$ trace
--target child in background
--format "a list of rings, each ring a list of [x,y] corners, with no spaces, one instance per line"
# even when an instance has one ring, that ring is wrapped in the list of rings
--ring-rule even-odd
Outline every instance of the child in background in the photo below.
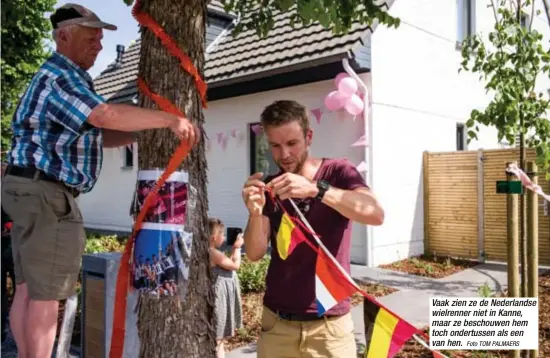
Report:
[[[210,264],[216,277],[215,286],[215,294],[216,296],[215,307],[217,319],[216,324],[217,354],[218,358],[225,357],[224,343],[224,339],[235,335],[235,330],[242,327],[242,319],[240,287],[238,277],[235,272],[240,267],[241,259],[241,247],[245,241],[240,233],[233,246],[230,258],[218,249],[225,241],[225,226],[221,220],[214,218],[210,218],[208,222],[209,223],[210,247]]]

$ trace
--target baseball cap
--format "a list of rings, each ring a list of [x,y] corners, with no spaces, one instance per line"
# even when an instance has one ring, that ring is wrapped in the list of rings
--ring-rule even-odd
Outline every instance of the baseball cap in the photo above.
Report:
[[[117,26],[106,23],[100,20],[96,14],[90,10],[80,5],[72,3],[68,3],[58,8],[50,17],[50,20],[54,29],[65,27],[65,26],[74,24],[94,28],[104,28],[110,30],[117,30]]]

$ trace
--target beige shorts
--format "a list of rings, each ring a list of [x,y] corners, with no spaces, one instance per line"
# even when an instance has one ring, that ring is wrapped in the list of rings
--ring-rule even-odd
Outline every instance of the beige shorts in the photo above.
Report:
[[[28,287],[29,297],[35,300],[63,300],[74,294],[81,265],[81,260],[85,244],[85,235],[81,213],[73,196],[62,184],[46,181],[30,179],[8,175],[3,179],[1,203],[3,208],[13,221],[11,233],[12,239],[12,250],[14,261],[14,271],[17,284],[26,283]]]
[[[281,358],[285,357],[308,358],[357,358],[357,349],[354,334],[354,326],[350,312],[342,316],[303,322],[297,321],[289,321],[281,319],[272,311],[264,306],[261,322],[261,330],[257,352],[258,358]]]

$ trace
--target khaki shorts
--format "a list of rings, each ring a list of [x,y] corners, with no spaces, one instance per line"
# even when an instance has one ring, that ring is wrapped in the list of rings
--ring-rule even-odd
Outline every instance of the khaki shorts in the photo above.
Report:
[[[272,311],[264,306],[261,322],[261,331],[257,351],[257,358],[357,358],[357,349],[354,334],[354,325],[350,313],[338,317],[318,319],[320,320],[302,322],[298,321],[289,321],[281,319]]]
[[[77,280],[80,272],[81,260],[85,244],[85,235],[81,213],[73,196],[64,186],[58,183],[24,178],[10,175],[5,175],[2,185],[2,206],[13,221],[11,233],[12,239],[12,250],[14,261],[14,270],[17,284],[26,283],[28,288],[29,297],[34,300],[63,300],[74,294]]]

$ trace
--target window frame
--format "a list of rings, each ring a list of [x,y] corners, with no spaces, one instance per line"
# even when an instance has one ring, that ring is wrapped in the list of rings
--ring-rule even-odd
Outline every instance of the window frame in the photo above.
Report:
[[[466,129],[466,127],[464,123],[457,123],[456,126],[455,134],[456,146],[456,151],[463,151],[467,150]]]
[[[473,36],[476,32],[476,0],[457,0],[457,39],[456,41],[457,49],[462,49],[462,44],[467,37]]]
[[[119,149],[121,149],[121,159],[122,163],[121,168],[124,169],[133,169],[134,165],[134,161],[135,157],[134,154],[136,150],[136,147],[132,142],[130,150],[129,145],[125,145]],[[131,158],[131,162],[130,165],[128,159],[129,159]],[[130,154],[130,158],[129,157]]]
[[[250,176],[259,171],[261,171],[257,167],[257,161],[258,157],[257,148],[257,140],[260,135],[255,133],[253,129],[252,130],[253,126],[260,125],[260,122],[254,122],[248,123],[249,143],[249,168]],[[271,153],[268,147],[267,153],[268,161],[270,165],[267,173],[264,172],[264,176],[267,175],[273,174],[273,172],[277,172],[279,169],[276,165],[274,166],[274,162]]]

